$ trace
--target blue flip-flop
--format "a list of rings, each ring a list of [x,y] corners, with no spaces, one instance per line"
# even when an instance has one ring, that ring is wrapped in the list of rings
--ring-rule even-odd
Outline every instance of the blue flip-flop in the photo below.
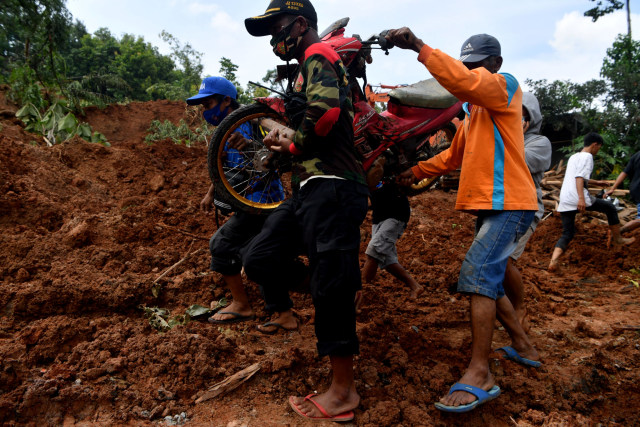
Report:
[[[506,346],[500,348],[494,351],[502,351],[506,354],[502,356],[506,359],[514,361],[523,365],[529,367],[537,368],[541,366],[541,362],[525,358],[519,355],[515,349],[510,346]]]
[[[456,406],[451,406],[445,405],[439,402],[435,403],[436,408],[444,412],[461,413],[470,411],[482,404],[494,399],[500,395],[501,391],[499,386],[495,385],[488,391],[486,391],[480,388],[460,383],[456,383],[449,389],[449,395],[456,391],[464,391],[473,395],[478,399],[468,404]]]

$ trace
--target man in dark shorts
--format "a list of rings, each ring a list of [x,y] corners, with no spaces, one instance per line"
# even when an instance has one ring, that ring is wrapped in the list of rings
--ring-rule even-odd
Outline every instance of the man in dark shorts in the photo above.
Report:
[[[375,279],[378,268],[384,269],[411,289],[410,298],[415,299],[425,290],[400,263],[398,259],[396,244],[404,232],[410,219],[411,210],[408,198],[398,187],[395,183],[382,183],[371,193],[372,219],[372,236],[366,250],[366,259],[363,269],[363,278],[366,283],[371,283]]]
[[[242,267],[241,252],[248,242],[260,232],[266,217],[237,212],[226,221],[210,239],[211,270],[220,273],[233,298],[230,304],[209,318],[209,322],[217,324],[234,323],[253,319],[255,316],[244,287],[241,272]],[[204,105],[203,118],[215,127],[230,113],[239,107],[236,88],[230,81],[222,77],[207,77],[202,82],[199,93],[186,100],[188,105]],[[239,150],[231,147],[242,147],[242,140],[251,138],[251,127],[245,122],[230,138],[225,149],[227,163],[242,162],[242,156]],[[231,207],[215,198],[215,186],[211,184],[207,193],[200,203],[201,210],[208,213],[215,207],[227,215],[232,213]],[[284,192],[279,180],[251,195],[259,200],[262,194],[268,193],[270,198],[276,200],[284,198]]]

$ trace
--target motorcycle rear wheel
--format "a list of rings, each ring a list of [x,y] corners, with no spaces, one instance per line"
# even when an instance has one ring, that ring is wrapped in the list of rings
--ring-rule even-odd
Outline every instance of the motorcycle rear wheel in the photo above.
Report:
[[[449,122],[442,128],[435,132],[433,136],[434,138],[433,144],[425,144],[425,149],[418,156],[419,160],[427,160],[424,158],[419,157],[425,157],[429,158],[434,156],[450,147],[452,141],[457,129],[453,123]],[[439,180],[439,177],[432,177],[430,178],[426,178],[417,183],[410,186],[407,191],[410,196],[414,196],[422,193],[433,187]]]
[[[287,126],[286,119],[268,106],[261,104],[251,104],[240,108],[227,116],[216,129],[209,144],[207,161],[210,178],[215,186],[215,198],[231,205],[232,209],[254,214],[269,214],[291,195],[290,176],[290,166],[290,161],[270,151],[263,143],[263,139],[275,123]],[[225,147],[230,137],[242,127],[243,132],[250,132],[249,137],[244,137],[248,145],[239,152],[241,161],[228,162]],[[258,193],[255,188],[275,188],[279,187],[280,180],[282,193],[278,190],[275,198],[273,194]]]

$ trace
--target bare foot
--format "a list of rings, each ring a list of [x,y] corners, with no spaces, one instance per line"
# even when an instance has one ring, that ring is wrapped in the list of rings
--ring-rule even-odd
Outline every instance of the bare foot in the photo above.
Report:
[[[417,299],[419,295],[421,295],[424,291],[424,290],[423,286],[419,285],[414,286],[416,287],[412,287],[410,294],[410,299]]]
[[[239,303],[234,300],[227,306],[223,308],[208,319],[212,320],[219,321],[231,320],[238,317],[227,313],[231,312],[236,313],[241,316],[245,317],[253,316],[254,313],[250,305],[243,305]]]
[[[511,347],[522,357],[534,361],[539,361],[540,359],[539,353],[537,351],[533,346],[526,346],[518,345],[512,342]],[[502,359],[507,353],[499,349],[495,351]]]
[[[486,375],[478,375],[468,371],[464,375],[458,382],[459,383],[468,385],[480,388],[488,392],[495,384],[494,378],[488,371]],[[465,391],[457,391],[446,395],[440,399],[440,403],[447,406],[451,406],[455,407],[468,404],[477,400],[477,397],[472,394]]]
[[[548,267],[548,271],[554,273],[559,271],[559,267],[558,260],[554,260],[552,259]]]
[[[313,396],[306,397],[290,397],[290,403],[296,406],[299,411],[306,416],[312,418],[321,418],[327,416],[321,412],[317,405],[321,407],[331,416],[335,416],[356,409],[360,401],[360,397],[353,386],[346,395],[340,395],[330,390],[324,393]],[[313,402],[308,401],[313,399]]]
[[[640,219],[635,219],[631,221],[622,226],[620,230],[620,234],[625,234],[630,232],[640,227]]]
[[[634,237],[627,238],[619,237],[617,239],[613,239],[612,242],[613,245],[618,246],[624,245],[628,245],[636,241]]]
[[[267,334],[273,334],[277,332],[282,329],[284,330],[291,331],[298,329],[298,322],[294,315],[292,311],[289,311],[281,313],[277,313],[270,321],[263,325],[258,325],[257,328],[260,332]]]

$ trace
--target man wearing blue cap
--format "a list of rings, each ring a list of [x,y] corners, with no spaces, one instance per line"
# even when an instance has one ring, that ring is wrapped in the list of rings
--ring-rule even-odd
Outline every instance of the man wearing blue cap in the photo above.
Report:
[[[353,142],[353,109],[346,69],[338,54],[318,38],[316,12],[308,0],[272,0],[264,14],[244,21],[247,29],[254,36],[272,36],[271,45],[275,54],[284,61],[296,60],[301,66],[293,90],[306,100],[299,122],[291,124],[295,131],[290,134],[273,130],[263,141],[271,150],[291,157],[293,161],[292,174],[293,196],[281,204],[268,218],[260,234],[251,242],[244,260],[247,275],[262,286],[267,306],[277,314],[273,322],[288,330],[286,322],[296,325],[287,291],[298,279],[292,273],[292,261],[301,252],[308,254],[310,275],[309,283],[315,309],[315,329],[318,353],[329,357],[332,369],[331,386],[321,394],[310,393],[305,397],[290,396],[289,404],[296,413],[310,420],[351,421],[360,399],[355,387],[353,362],[360,349],[356,331],[355,296],[361,285],[359,263],[360,225],[366,216],[368,189],[365,183],[364,172]]]
[[[221,274],[234,299],[229,305],[209,318],[209,322],[216,324],[224,324],[240,322],[253,319],[255,316],[243,284],[241,273],[242,266],[241,251],[260,231],[265,220],[264,216],[248,214],[240,211],[234,215],[221,227],[217,231],[210,240],[210,252],[212,256],[210,269]],[[203,118],[209,123],[216,126],[230,113],[239,107],[236,88],[230,81],[222,77],[207,77],[203,81],[198,94],[186,100],[188,105],[204,105]],[[251,129],[248,122],[242,124],[230,138],[225,149],[227,163],[234,162],[239,164],[242,160],[242,153],[237,149],[228,146],[241,147],[245,138],[251,138]],[[215,198],[215,186],[212,184],[200,204],[201,209],[208,214],[214,206],[225,214],[231,214],[231,206]],[[279,180],[276,189],[268,188],[261,191],[282,190]],[[279,200],[285,197],[282,193]]]

